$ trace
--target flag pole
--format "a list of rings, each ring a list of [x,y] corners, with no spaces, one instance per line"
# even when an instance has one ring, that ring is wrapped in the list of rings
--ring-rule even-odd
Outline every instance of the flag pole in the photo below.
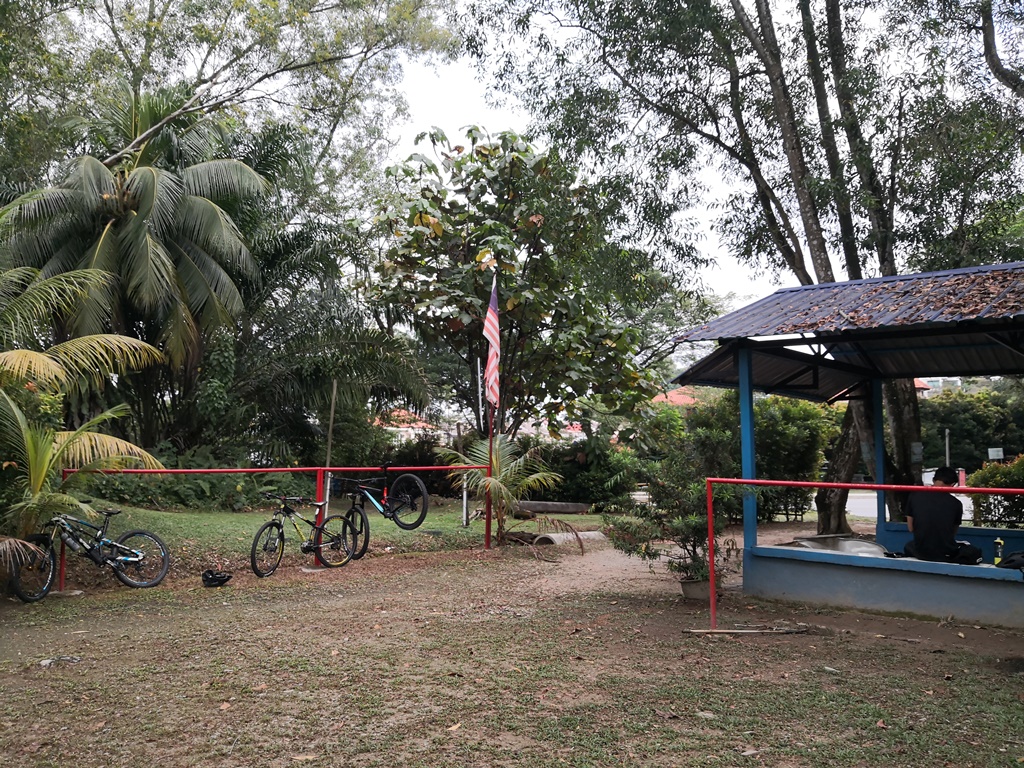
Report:
[[[491,549],[491,531],[492,509],[492,499],[489,479],[492,477],[493,457],[493,446],[494,438],[493,431],[495,407],[489,403],[488,410],[489,454],[487,472],[488,481],[486,486],[485,497],[485,550]]]
[[[500,349],[500,334],[498,312],[497,285],[498,270],[495,269],[492,282],[492,289],[487,312],[485,317],[483,334],[488,343],[488,353],[485,374],[485,388],[488,405],[488,422],[489,456],[485,494],[485,549],[491,549],[491,530],[493,501],[490,481],[493,476],[494,420],[500,401],[499,373]]]

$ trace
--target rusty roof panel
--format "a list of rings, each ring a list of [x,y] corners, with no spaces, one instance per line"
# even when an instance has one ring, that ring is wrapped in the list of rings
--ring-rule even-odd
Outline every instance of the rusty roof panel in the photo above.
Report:
[[[723,346],[676,378],[675,383],[733,387],[740,383],[735,351],[743,347],[751,349],[754,388],[807,399],[831,401],[848,397],[872,379],[912,378],[931,375],[999,375],[1024,374],[1024,263],[1016,263],[785,289],[682,335],[679,339],[689,341],[719,340]]]
[[[920,328],[954,323],[995,321],[1024,316],[1024,262],[1013,263],[782,289],[764,299],[682,334],[679,340],[692,341],[781,336],[794,334],[827,335],[854,335],[867,330]]]

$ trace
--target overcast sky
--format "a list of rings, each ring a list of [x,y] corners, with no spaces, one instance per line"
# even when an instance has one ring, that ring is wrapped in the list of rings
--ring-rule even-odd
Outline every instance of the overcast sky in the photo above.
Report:
[[[487,104],[487,88],[475,79],[476,67],[468,61],[459,61],[432,68],[419,65],[408,65],[405,78],[405,91],[412,117],[402,133],[394,155],[394,160],[403,160],[415,150],[414,137],[435,125],[440,128],[453,140],[464,136],[466,126],[477,125],[493,133],[510,129],[524,132],[528,122],[526,111],[514,105],[498,107]],[[700,276],[716,295],[736,294],[734,309],[766,296],[779,289],[765,274],[753,275],[721,251],[713,234],[707,231],[699,246],[716,258],[718,265],[704,270]],[[784,286],[797,286],[797,281],[791,277]]]

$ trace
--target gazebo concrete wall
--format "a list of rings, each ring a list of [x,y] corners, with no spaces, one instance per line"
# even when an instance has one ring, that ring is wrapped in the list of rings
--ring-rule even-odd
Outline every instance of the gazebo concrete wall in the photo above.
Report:
[[[1024,575],[1019,570],[1003,569],[990,565],[969,566],[904,559],[878,558],[775,546],[756,546],[744,551],[743,594],[765,598],[839,607],[943,618],[952,616],[961,621],[1024,628]]]

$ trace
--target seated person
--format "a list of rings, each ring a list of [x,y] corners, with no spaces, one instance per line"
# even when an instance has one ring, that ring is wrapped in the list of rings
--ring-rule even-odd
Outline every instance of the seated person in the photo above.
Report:
[[[913,492],[909,494],[906,508],[907,527],[914,539],[906,544],[904,554],[923,560],[967,564],[981,563],[981,550],[968,542],[958,542],[955,537],[963,516],[963,504],[949,493]],[[945,466],[936,470],[932,484],[937,487],[955,487],[958,483],[957,474],[951,467]]]

